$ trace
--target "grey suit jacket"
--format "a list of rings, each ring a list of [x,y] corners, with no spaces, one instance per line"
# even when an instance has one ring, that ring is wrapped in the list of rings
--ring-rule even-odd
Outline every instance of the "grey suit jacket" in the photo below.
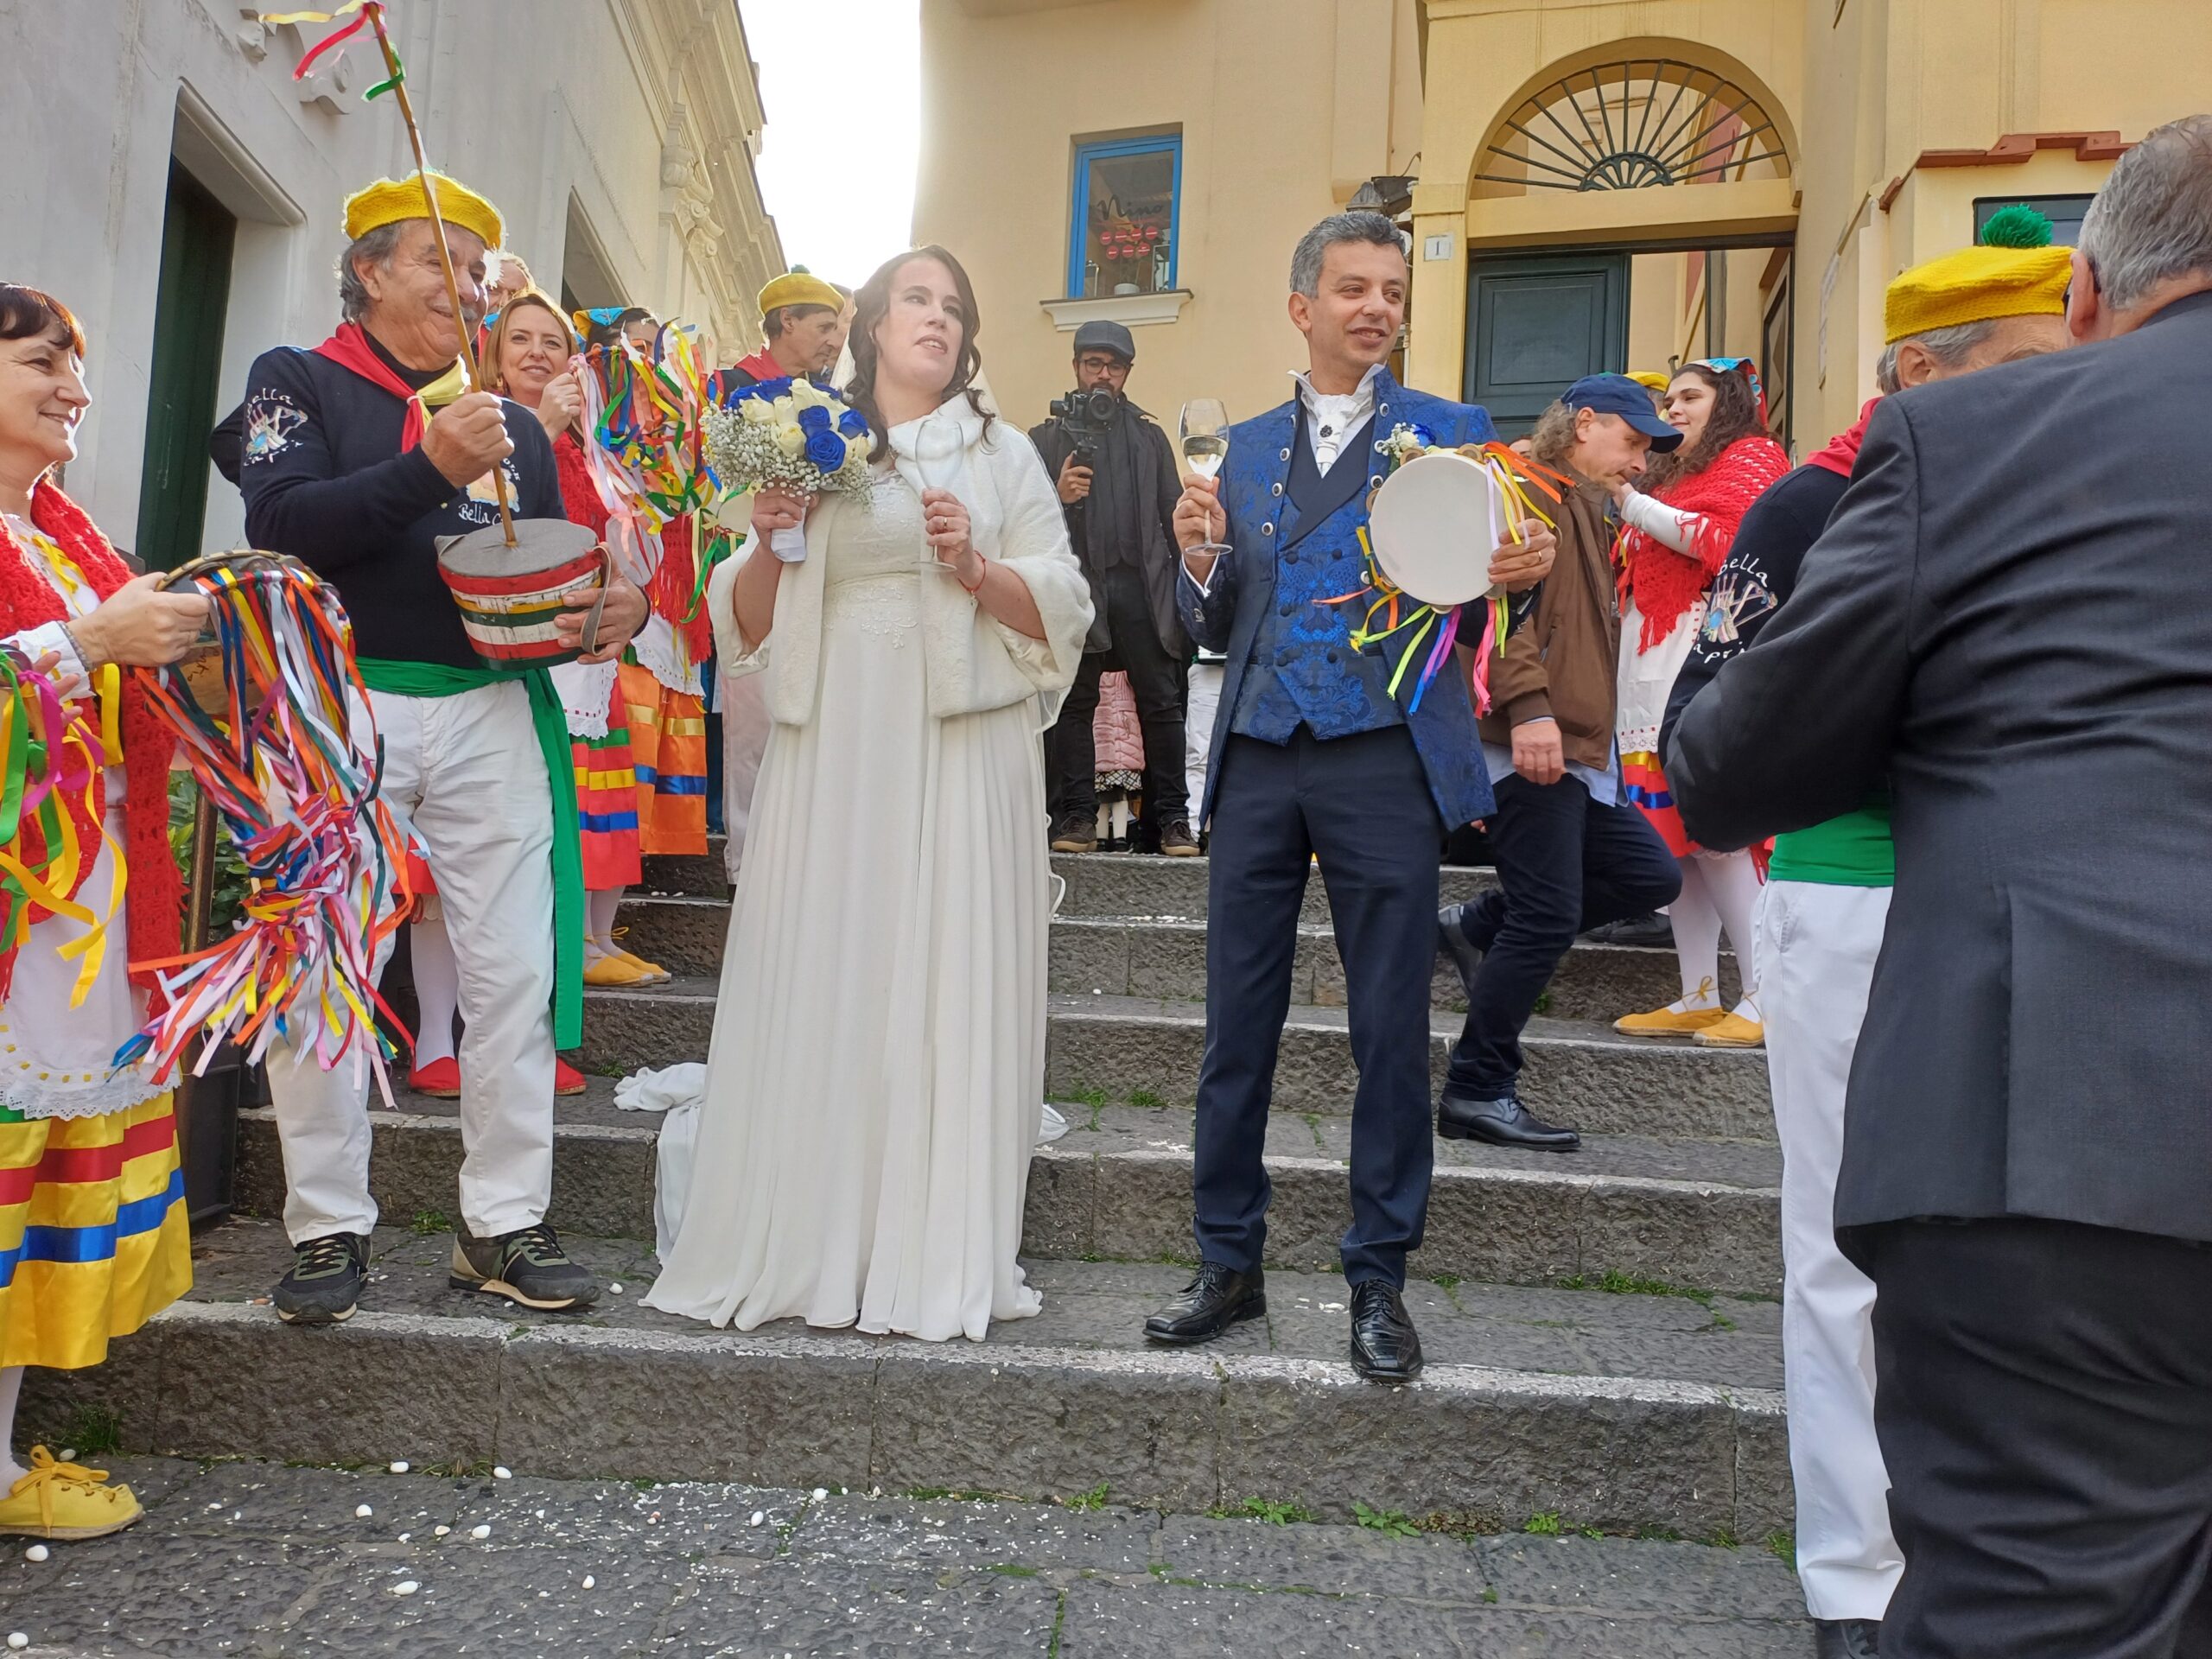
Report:
[[[1894,804],[1897,885],[1850,1081],[1838,1228],[1918,1216],[2050,1217],[2191,1239],[2212,1239],[2212,426],[2198,416],[2212,372],[2212,293],[2183,300],[2122,339],[1935,384],[1883,401],[1848,490],[1803,565],[1796,593],[1751,647],[1721,671],[1682,715],[1663,766],[1690,834],[1705,845],[1734,848],[1849,810],[1887,776]]]

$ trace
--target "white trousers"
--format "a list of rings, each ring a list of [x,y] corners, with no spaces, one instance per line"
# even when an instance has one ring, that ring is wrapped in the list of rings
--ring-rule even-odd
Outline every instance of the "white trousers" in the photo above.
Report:
[[[459,1214],[473,1234],[490,1237],[542,1221],[551,1187],[555,1052],[550,1014],[554,945],[550,790],[524,686],[510,681],[437,699],[370,693],[385,752],[383,797],[410,817],[427,849],[459,973],[459,1006],[467,1026],[458,1057],[463,1091],[458,1106],[465,1154],[459,1181]],[[378,1213],[370,1193],[369,1077],[346,1059],[327,1072],[280,1043],[269,1050],[268,1071],[287,1177],[286,1231],[295,1243],[334,1233],[371,1231]]]
[[[1192,664],[1186,678],[1185,761],[1188,798],[1194,817],[1203,803],[1213,729],[1226,670],[1222,664],[1200,661]]]
[[[1758,975],[1777,1128],[1783,1158],[1781,1214],[1784,1269],[1783,1331],[1790,1456],[1796,1494],[1797,1561],[1809,1614],[1819,1619],[1881,1619],[1904,1567],[1887,1510],[1888,1478],[1873,1425],[1874,1368],[1871,1323],[1875,1287],[1839,1251],[1833,1216],[1842,1147],[1847,1082],[1884,932],[1891,889],[1782,880],[1767,884],[1759,931]]]

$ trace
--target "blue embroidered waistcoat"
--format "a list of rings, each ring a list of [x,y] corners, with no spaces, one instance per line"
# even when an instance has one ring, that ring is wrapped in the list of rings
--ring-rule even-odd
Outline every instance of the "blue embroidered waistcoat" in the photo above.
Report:
[[[1454,827],[1488,815],[1495,809],[1465,675],[1448,668],[1430,685],[1417,710],[1408,709],[1419,673],[1406,673],[1394,699],[1389,689],[1402,645],[1396,639],[1354,652],[1349,636],[1365,606],[1319,602],[1363,588],[1366,572],[1358,533],[1367,522],[1367,499],[1384,471],[1374,444],[1402,424],[1418,428],[1439,447],[1496,441],[1486,411],[1405,389],[1383,371],[1374,377],[1376,411],[1371,426],[1351,437],[1325,475],[1314,467],[1298,399],[1233,428],[1220,486],[1230,550],[1219,560],[1203,594],[1185,573],[1178,582],[1178,601],[1194,642],[1227,657],[1201,817],[1211,812],[1226,740],[1233,733],[1281,744],[1304,725],[1324,740],[1403,724],[1409,728],[1444,824]]]
[[[1351,627],[1365,608],[1359,602],[1325,603],[1361,591],[1365,582],[1363,554],[1357,539],[1317,543],[1311,535],[1344,500],[1366,493],[1376,474],[1373,418],[1346,439],[1327,474],[1317,467],[1302,404],[1297,407],[1284,499],[1297,514],[1297,526],[1278,536],[1274,602],[1261,612],[1231,721],[1231,732],[1276,744],[1288,743],[1302,723],[1325,741],[1402,723],[1402,715],[1387,690],[1392,666],[1380,653],[1356,652],[1350,644]]]

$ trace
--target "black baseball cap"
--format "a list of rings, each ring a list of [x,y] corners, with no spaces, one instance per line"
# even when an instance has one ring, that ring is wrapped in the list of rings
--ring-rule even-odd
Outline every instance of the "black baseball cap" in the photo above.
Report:
[[[1074,333],[1073,353],[1078,356],[1087,350],[1103,349],[1117,355],[1132,364],[1135,354],[1133,338],[1129,330],[1122,323],[1103,320],[1092,320],[1082,323]]]
[[[1649,437],[1654,452],[1668,453],[1680,446],[1684,434],[1657,415],[1649,390],[1622,374],[1604,373],[1585,377],[1568,387],[1561,400],[1570,410],[1588,409],[1620,416],[1637,430]]]

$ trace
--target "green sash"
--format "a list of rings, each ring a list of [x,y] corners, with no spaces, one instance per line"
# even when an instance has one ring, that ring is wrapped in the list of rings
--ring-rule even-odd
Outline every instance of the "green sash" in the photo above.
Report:
[[[585,921],[580,835],[570,742],[562,702],[547,671],[538,668],[494,669],[365,658],[358,659],[363,679],[370,689],[392,695],[425,698],[448,696],[506,681],[521,681],[528,694],[534,730],[548,775],[553,809],[552,861],[555,893],[555,985],[552,1009],[556,1048],[571,1049],[582,1043],[582,962]]]

